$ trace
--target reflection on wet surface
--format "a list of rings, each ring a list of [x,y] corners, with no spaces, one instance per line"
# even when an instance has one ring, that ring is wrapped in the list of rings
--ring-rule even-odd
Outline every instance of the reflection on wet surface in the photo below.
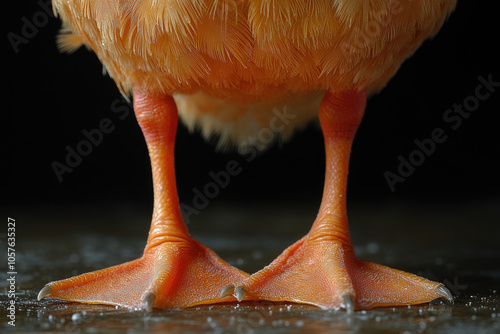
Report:
[[[21,211],[16,215],[17,233],[16,327],[8,325],[7,295],[8,285],[6,280],[0,281],[0,289],[2,297],[1,328],[17,332],[72,332],[87,333],[114,332],[140,333],[151,332],[186,333],[321,333],[326,331],[335,333],[500,333],[500,281],[499,204],[497,200],[453,206],[416,206],[396,204],[360,205],[350,209],[351,232],[358,257],[412,272],[443,283],[450,289],[456,298],[453,304],[436,301],[428,305],[357,311],[353,316],[341,311],[325,311],[310,306],[285,303],[253,302],[226,304],[171,311],[155,310],[151,313],[106,306],[69,303],[46,299],[38,302],[35,297],[45,283],[89,271],[103,268],[139,257],[145,244],[148,227],[148,213],[139,212],[113,213],[91,212],[76,208],[46,212],[39,210]],[[306,233],[316,213],[314,207],[294,205],[259,209],[234,206],[214,206],[192,221],[189,227],[196,238],[213,249],[229,263],[249,272],[255,272],[267,264],[287,246]],[[63,230],[69,225],[61,222],[72,220],[71,230]],[[5,237],[1,248],[5,248]]]
[[[498,333],[500,326],[498,319],[490,315],[495,313],[493,304],[498,305],[498,299],[490,299],[484,300],[471,298],[467,301],[453,306],[441,305],[429,305],[404,308],[396,308],[359,311],[350,317],[344,312],[324,311],[308,306],[292,304],[251,303],[227,304],[195,308],[179,311],[166,311],[156,310],[149,314],[139,311],[108,307],[48,302],[26,305],[23,327],[30,329],[92,333],[120,331],[131,333],[151,332],[188,333],[206,332],[215,333],[297,333],[301,332],[316,333],[330,332],[337,333],[421,333],[436,330],[457,333],[472,333],[482,328],[485,332]]]

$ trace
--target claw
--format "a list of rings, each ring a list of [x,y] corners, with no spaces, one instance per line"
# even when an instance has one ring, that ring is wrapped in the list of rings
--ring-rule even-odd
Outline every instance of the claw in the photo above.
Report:
[[[450,301],[453,301],[453,297],[450,291],[444,286],[442,285],[437,288],[437,293],[443,297],[444,298]]]
[[[154,293],[152,292],[148,292],[144,298],[143,305],[144,303],[144,307],[147,312],[151,312],[153,308],[155,299],[156,297]]]
[[[228,297],[229,296],[233,294],[235,288],[234,284],[227,284],[222,290],[220,294],[220,298]]]
[[[39,302],[42,298],[43,298],[50,295],[52,292],[52,288],[50,284],[47,284],[39,293],[37,298]]]
[[[355,306],[354,297],[352,296],[353,295],[347,294],[343,296],[344,302],[344,306],[346,310],[347,314],[353,314],[354,312]]]
[[[246,289],[242,286],[237,286],[234,291],[234,295],[237,299],[240,303],[246,295],[247,293]]]

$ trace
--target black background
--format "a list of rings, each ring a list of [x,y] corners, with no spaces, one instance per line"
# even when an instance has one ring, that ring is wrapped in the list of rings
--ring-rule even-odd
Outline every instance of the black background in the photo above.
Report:
[[[121,121],[111,109],[112,103],[121,97],[113,81],[102,73],[102,67],[94,54],[82,49],[71,55],[61,54],[56,50],[55,37],[60,26],[58,19],[51,18],[16,51],[9,40],[9,33],[21,35],[26,19],[30,21],[43,10],[38,2],[10,2],[4,11],[2,103],[2,184],[2,206],[6,213],[38,206],[78,204],[84,205],[115,204],[148,208],[152,205],[151,175],[146,147],[133,113]],[[498,120],[500,88],[454,131],[442,121],[445,111],[475,92],[479,75],[500,82],[498,36],[500,26],[494,5],[483,1],[459,1],[457,9],[434,39],[426,42],[402,67],[399,72],[382,92],[369,100],[365,117],[354,144],[349,177],[349,197],[353,200],[407,199],[460,201],[464,199],[498,199],[499,179],[499,149]],[[324,157],[322,137],[314,123],[282,147],[276,147],[249,163],[236,154],[219,154],[197,134],[190,134],[182,124],[179,128],[176,149],[177,179],[181,201],[189,204],[195,187],[201,189],[210,180],[209,171],[222,171],[229,160],[241,161],[242,173],[232,179],[228,187],[221,191],[217,200],[233,200],[242,203],[285,201],[316,201],[319,206],[324,176]],[[399,155],[408,156],[415,148],[414,140],[427,138],[437,126],[445,129],[448,137],[405,182],[397,185],[395,192],[391,191],[384,177],[384,172],[397,170]],[[64,162],[67,144],[74,148],[84,137],[81,131],[95,129],[103,118],[111,118],[115,127],[71,173],[64,174],[62,183],[58,180],[51,165],[55,161]]]

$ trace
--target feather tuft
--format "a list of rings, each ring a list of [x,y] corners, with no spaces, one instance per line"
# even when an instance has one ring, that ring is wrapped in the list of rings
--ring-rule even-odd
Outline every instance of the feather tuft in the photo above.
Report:
[[[82,37],[78,34],[71,31],[68,26],[64,26],[60,31],[57,37],[56,41],[57,47],[60,52],[67,53],[73,53],[78,49],[84,44]]]

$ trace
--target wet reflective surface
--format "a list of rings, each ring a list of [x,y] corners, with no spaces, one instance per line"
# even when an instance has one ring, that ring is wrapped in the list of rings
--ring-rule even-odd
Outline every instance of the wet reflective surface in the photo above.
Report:
[[[500,247],[499,236],[500,200],[485,200],[451,204],[417,204],[400,203],[356,204],[349,208],[351,231],[358,257],[415,273],[444,283],[456,297],[453,304],[436,301],[427,305],[358,311],[353,316],[341,311],[325,311],[309,306],[285,303],[250,302],[218,305],[171,311],[155,310],[151,313],[114,307],[69,303],[48,299],[36,301],[37,293],[47,282],[106,267],[139,257],[145,244],[148,227],[149,213],[124,207],[51,209],[14,210],[16,222],[16,300],[15,327],[8,325],[8,283],[4,278],[0,283],[2,301],[0,329],[17,332],[136,333],[162,332],[175,333],[469,333],[500,333]],[[306,233],[316,213],[315,206],[299,205],[259,205],[251,207],[215,204],[191,220],[189,228],[197,239],[213,249],[229,263],[249,272],[254,272],[266,265],[286,247]],[[6,246],[3,233],[2,248]]]

